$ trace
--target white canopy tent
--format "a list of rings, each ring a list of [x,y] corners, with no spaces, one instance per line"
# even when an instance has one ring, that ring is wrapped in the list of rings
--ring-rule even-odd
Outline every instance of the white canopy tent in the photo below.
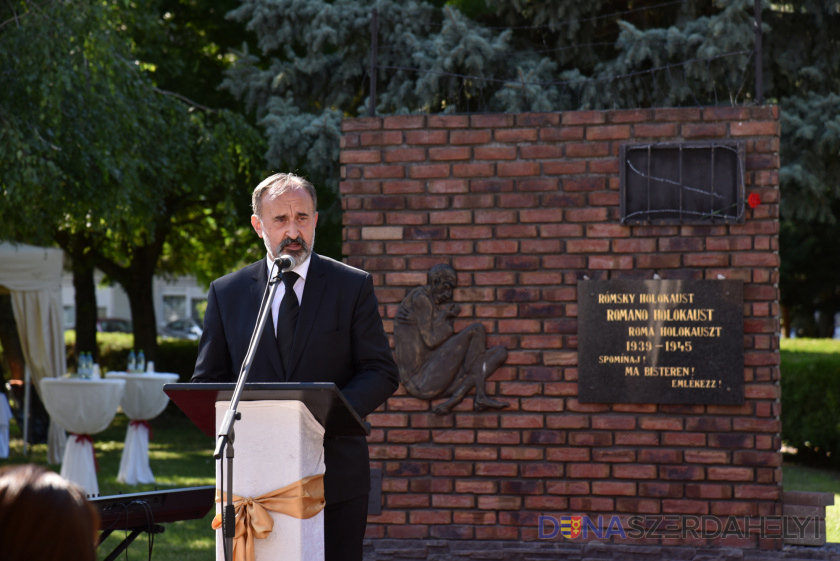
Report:
[[[40,393],[39,382],[43,377],[61,377],[66,373],[64,334],[62,319],[61,280],[63,265],[63,252],[59,249],[0,242],[0,292],[11,292],[14,313],[26,365],[26,401],[24,405],[24,419],[28,419],[29,407],[29,377],[34,378],[34,386]],[[55,464],[61,463],[66,437],[64,431],[51,420],[48,435],[48,461]]]

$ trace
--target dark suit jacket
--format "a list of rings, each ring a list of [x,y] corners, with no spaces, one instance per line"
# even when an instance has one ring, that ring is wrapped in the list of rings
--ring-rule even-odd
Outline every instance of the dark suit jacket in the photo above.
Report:
[[[384,402],[398,387],[398,374],[380,316],[371,278],[368,273],[313,253],[307,275],[293,344],[289,372],[283,370],[272,321],[267,321],[254,356],[248,382],[334,382],[361,417],[366,416]],[[266,261],[262,260],[216,280],[210,286],[198,357],[192,382],[236,382],[256,321],[268,277]],[[370,480],[367,444],[365,437],[325,437],[325,493],[328,504],[343,501],[368,493]]]

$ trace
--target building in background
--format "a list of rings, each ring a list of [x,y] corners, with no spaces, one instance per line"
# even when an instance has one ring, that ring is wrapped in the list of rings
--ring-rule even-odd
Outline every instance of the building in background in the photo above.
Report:
[[[161,277],[155,277],[153,288],[155,315],[159,332],[167,324],[174,321],[186,319],[194,319],[201,325],[206,304],[207,290],[198,285],[194,277],[183,277],[167,279]],[[112,329],[118,323],[110,320],[132,320],[128,296],[119,284],[103,285],[104,273],[97,270],[95,274],[97,307],[97,317],[108,322],[101,322],[102,329]],[[74,329],[76,321],[75,300],[72,273],[65,273],[62,278],[63,321],[66,329]]]

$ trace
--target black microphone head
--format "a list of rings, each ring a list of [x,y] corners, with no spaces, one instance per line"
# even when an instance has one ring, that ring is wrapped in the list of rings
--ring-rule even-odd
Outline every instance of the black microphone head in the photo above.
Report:
[[[275,261],[281,271],[292,270],[296,265],[295,258],[287,254],[285,254],[276,258]]]

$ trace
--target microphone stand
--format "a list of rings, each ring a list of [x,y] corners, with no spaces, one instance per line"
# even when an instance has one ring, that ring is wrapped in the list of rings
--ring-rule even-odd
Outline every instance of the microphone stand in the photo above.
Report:
[[[232,498],[233,480],[233,466],[235,433],[233,427],[235,421],[241,419],[241,413],[236,411],[249,374],[258,343],[271,309],[271,305],[277,290],[283,272],[293,269],[296,264],[294,259],[287,255],[283,255],[275,259],[270,277],[266,287],[260,307],[255,328],[252,334],[229,407],[221,422],[217,437],[217,442],[214,454],[214,459],[221,461],[223,454],[227,461],[227,486],[222,475],[220,479],[220,489],[224,495],[224,488],[227,487],[227,496],[222,514],[223,546],[225,558],[229,560],[232,556],[233,539],[235,535],[235,511]]]

